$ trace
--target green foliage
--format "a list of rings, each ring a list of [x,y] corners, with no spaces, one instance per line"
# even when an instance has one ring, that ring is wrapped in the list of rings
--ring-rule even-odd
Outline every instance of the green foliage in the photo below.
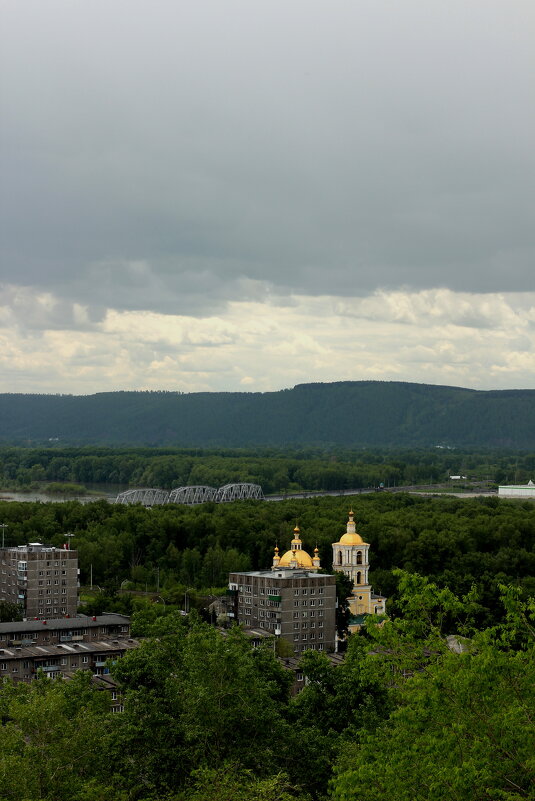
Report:
[[[535,777],[535,732],[531,715],[535,706],[535,667],[533,643],[533,604],[523,605],[514,591],[508,588],[504,597],[508,610],[505,622],[464,641],[464,654],[449,649],[441,632],[441,624],[450,615],[460,614],[462,605],[457,599],[425,581],[406,577],[403,581],[402,603],[406,611],[406,619],[388,623],[371,631],[375,645],[367,660],[367,670],[388,682],[393,708],[388,718],[377,726],[364,726],[340,754],[331,794],[332,801],[373,800],[426,801],[431,798],[441,801],[473,800],[514,801],[532,797]],[[523,648],[511,650],[508,646],[517,638],[519,629],[523,632]]]
[[[278,773],[268,778],[257,778],[252,771],[243,770],[239,764],[230,763],[221,769],[202,768],[193,772],[189,789],[177,797],[176,801],[309,801],[310,796],[303,794],[299,789],[291,785],[288,776],[283,773]]]
[[[113,610],[131,613],[132,596],[118,591],[124,581],[134,591],[146,591],[182,608],[186,605],[200,609],[208,604],[206,586],[224,587],[230,570],[261,569],[271,564],[275,541],[285,550],[298,517],[306,549],[318,544],[322,565],[330,570],[331,544],[343,533],[348,510],[348,499],[342,496],[270,503],[250,502],[145,508],[114,505],[102,501],[86,504],[70,501],[63,503],[0,503],[0,518],[6,523],[9,545],[37,540],[61,546],[68,532],[73,533],[72,546],[78,549],[82,583],[89,583],[92,568],[93,583],[107,592],[100,593],[85,608],[90,614]],[[515,584],[522,589],[524,598],[535,592],[535,504],[491,498],[458,499],[449,497],[428,498],[405,494],[376,493],[352,497],[359,531],[371,546],[370,580],[376,591],[388,597],[388,613],[392,618],[400,615],[397,568],[427,576],[439,587],[448,587],[461,598],[476,590],[469,605],[475,626],[490,627],[504,613],[499,598],[499,583]]]
[[[484,392],[461,388],[399,382],[362,381],[307,384],[273,393],[220,393],[132,392],[101,393],[91,396],[0,394],[0,439],[14,444],[28,440],[46,442],[54,435],[71,444],[103,443],[120,445],[126,443],[157,446],[224,447],[329,445],[431,447],[436,445],[516,447],[534,447],[534,390],[498,391]],[[27,467],[33,470],[40,462],[34,458]],[[63,466],[59,460],[55,467],[59,472]],[[83,483],[87,480],[83,474],[77,479]]]
[[[6,601],[2,600],[0,603],[0,622],[11,622],[18,621],[22,620],[22,616],[20,607],[16,604]]]
[[[105,694],[94,691],[89,687],[90,675],[79,673],[71,683],[49,680],[41,676],[30,685],[20,684],[15,687],[5,684],[0,687],[4,723],[0,728],[0,796],[3,801],[18,801],[36,799],[59,801],[76,798],[77,791],[82,788],[86,780],[94,777],[104,759],[103,745],[106,726],[108,699]]]

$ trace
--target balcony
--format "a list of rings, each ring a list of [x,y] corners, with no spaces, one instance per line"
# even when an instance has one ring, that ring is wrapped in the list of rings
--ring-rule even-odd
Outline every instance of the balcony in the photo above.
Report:
[[[281,595],[277,594],[268,594],[268,600],[280,603],[282,599]]]

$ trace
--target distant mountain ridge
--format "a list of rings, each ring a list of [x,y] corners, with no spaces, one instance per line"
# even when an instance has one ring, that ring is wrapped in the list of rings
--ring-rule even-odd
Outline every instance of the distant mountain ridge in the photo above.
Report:
[[[404,382],[348,381],[344,382],[299,384],[292,389],[263,393],[230,392],[196,393],[123,391],[82,396],[58,395],[0,394],[0,442],[16,444],[41,444],[58,439],[62,444],[87,444],[222,447],[336,445],[351,447],[369,446],[394,447],[428,447],[436,445],[518,448],[535,448],[535,390],[479,390]]]

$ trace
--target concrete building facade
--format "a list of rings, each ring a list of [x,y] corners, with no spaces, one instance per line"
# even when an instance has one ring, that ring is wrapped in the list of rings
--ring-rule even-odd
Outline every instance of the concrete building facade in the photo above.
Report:
[[[248,627],[261,628],[287,641],[297,656],[306,650],[331,651],[335,649],[336,633],[335,619],[336,599],[336,576],[318,573],[321,564],[317,547],[312,558],[303,548],[299,528],[295,526],[290,548],[281,558],[276,546],[271,570],[237,573],[230,573],[229,578],[230,601],[228,614],[230,618]]]
[[[535,483],[531,480],[525,485],[504,485],[498,487],[498,494],[500,497],[521,498],[535,498]]]
[[[0,623],[0,648],[23,646],[38,646],[63,643],[90,642],[110,638],[124,638],[130,636],[130,620],[128,616],[116,613],[107,613],[96,616],[83,616],[45,620],[31,620]]]
[[[23,618],[34,618],[41,619],[76,615],[78,602],[78,552],[34,542],[27,545],[0,549],[0,600],[19,605]]]

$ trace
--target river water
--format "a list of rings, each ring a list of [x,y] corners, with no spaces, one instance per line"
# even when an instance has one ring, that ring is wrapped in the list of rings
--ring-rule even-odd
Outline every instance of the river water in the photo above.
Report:
[[[129,488],[128,485],[118,484],[106,484],[85,484],[86,489],[91,491],[92,494],[84,494],[76,495],[68,494],[64,495],[58,494],[48,494],[36,491],[28,492],[6,491],[0,491],[0,501],[21,502],[40,502],[44,503],[55,502],[65,502],[70,500],[74,500],[85,503],[103,499],[113,502],[118,494]]]

